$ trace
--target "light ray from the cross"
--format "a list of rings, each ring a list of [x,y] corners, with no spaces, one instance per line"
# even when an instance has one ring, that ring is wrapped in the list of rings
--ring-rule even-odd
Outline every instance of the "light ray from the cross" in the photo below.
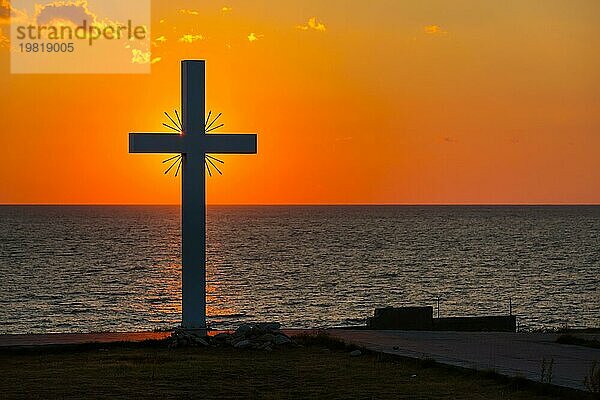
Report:
[[[171,123],[162,123],[162,125],[174,131],[178,134],[183,134],[183,130],[181,120],[178,111],[174,109],[175,119],[167,112],[164,113]],[[171,157],[163,161],[163,164],[172,161],[171,165],[164,171],[165,176],[176,166],[174,177],[177,177],[179,173],[183,160],[181,153],[179,155]],[[210,178],[212,176],[211,165],[220,175],[224,175],[222,172],[213,161],[223,164],[225,162],[211,155],[205,154],[205,165]],[[205,133],[208,133],[224,126],[223,122],[217,126],[212,127],[213,124],[221,117],[222,113],[220,113],[209,123],[213,111],[209,111],[205,123]]]

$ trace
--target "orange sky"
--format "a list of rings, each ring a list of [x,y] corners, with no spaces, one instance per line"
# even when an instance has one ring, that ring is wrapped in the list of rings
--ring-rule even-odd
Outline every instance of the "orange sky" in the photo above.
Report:
[[[369,1],[153,1],[152,39],[165,38],[153,48],[151,75],[10,75],[9,50],[0,35],[0,145],[3,167],[0,171],[0,203],[97,203],[174,204],[180,202],[180,179],[163,175],[165,156],[128,154],[128,131],[162,131],[163,112],[180,106],[180,59],[207,59],[208,105],[213,112],[223,112],[224,132],[258,132],[259,155],[225,156],[224,176],[208,178],[208,202],[215,204],[381,203],[600,203],[600,1],[585,1]],[[0,30],[8,37],[8,22],[0,17]],[[191,44],[180,40],[184,35],[197,35]]]

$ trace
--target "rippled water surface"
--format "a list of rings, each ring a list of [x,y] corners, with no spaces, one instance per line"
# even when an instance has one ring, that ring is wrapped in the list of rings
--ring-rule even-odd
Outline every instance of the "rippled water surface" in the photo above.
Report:
[[[378,307],[388,305],[435,305],[437,296],[441,297],[441,316],[507,313],[510,298],[521,327],[600,326],[600,207],[412,207],[408,206],[304,207],[208,207],[208,315],[214,328],[230,327],[242,321],[279,321],[287,327],[312,327],[359,324]],[[180,320],[180,220],[178,207],[1,206],[0,211],[0,333],[142,330],[175,326]]]

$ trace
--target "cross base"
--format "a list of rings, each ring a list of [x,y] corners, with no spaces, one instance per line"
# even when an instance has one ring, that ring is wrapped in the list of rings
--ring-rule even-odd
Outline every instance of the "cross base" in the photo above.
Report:
[[[209,329],[207,328],[192,328],[178,327],[173,331],[176,332],[182,332],[186,334],[187,335],[192,335],[198,337],[204,337],[208,336]]]

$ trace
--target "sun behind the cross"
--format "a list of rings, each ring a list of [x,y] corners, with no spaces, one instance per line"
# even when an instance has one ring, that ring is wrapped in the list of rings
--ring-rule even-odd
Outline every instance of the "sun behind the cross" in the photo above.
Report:
[[[182,123],[178,111],[174,109],[174,112],[176,119],[173,119],[166,111],[164,113],[173,125],[167,123],[163,123],[164,126],[180,134],[183,133]],[[176,178],[180,170],[183,158],[181,154],[180,154],[162,161],[165,163],[172,161],[171,165],[165,170],[164,174],[168,174],[176,165],[175,176]],[[215,165],[214,161],[224,164],[225,162],[211,155],[205,154],[205,163],[209,176],[212,177],[211,165],[221,176],[222,174],[220,169]],[[205,134],[224,126],[223,122],[222,124],[213,127],[214,123],[221,117],[222,113],[220,113],[209,123],[213,111],[209,111],[208,115],[205,122]]]

